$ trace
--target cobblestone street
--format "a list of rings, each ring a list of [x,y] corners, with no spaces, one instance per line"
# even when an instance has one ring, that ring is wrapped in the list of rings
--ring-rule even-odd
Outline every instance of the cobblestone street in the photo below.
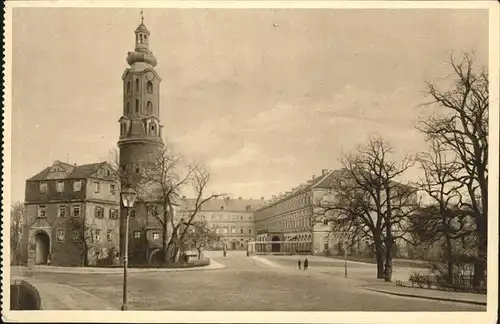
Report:
[[[300,271],[291,264],[293,257],[246,257],[244,252],[230,251],[225,259],[220,252],[210,252],[209,256],[226,267],[220,269],[177,272],[146,271],[129,273],[129,310],[223,311],[485,311],[487,307],[476,305],[401,297],[367,290],[362,287],[368,283],[353,277],[345,279],[340,273],[324,271],[326,268],[335,269],[328,262],[316,257],[311,258],[311,268],[307,271]],[[36,271],[31,274],[30,281],[41,283],[40,288],[52,290],[49,297],[72,290],[74,297],[85,296],[82,300],[66,305],[50,300],[43,302],[45,309],[50,309],[50,305],[57,305],[57,309],[88,309],[100,304],[99,309],[119,309],[121,305],[122,277],[120,273],[60,273],[44,271]],[[350,270],[364,269],[372,265],[353,263]],[[50,283],[58,283],[51,287]],[[321,268],[320,262],[324,263]]]

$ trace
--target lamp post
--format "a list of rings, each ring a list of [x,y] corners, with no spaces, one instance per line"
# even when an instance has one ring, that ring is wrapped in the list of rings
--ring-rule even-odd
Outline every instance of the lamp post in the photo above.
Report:
[[[348,242],[344,241],[344,270],[345,278],[347,278],[347,243]]]
[[[122,306],[121,310],[123,311],[127,310],[127,277],[128,255],[128,247],[129,225],[129,221],[131,214],[132,209],[136,200],[137,194],[133,189],[128,188],[121,192],[121,196],[122,202],[124,207],[128,209],[125,218],[125,236],[124,241],[123,264],[123,299]]]

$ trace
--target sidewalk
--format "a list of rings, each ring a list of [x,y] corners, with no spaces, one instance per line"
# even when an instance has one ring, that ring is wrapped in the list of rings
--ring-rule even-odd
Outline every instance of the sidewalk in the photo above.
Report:
[[[473,304],[486,306],[487,298],[486,294],[465,293],[461,292],[445,291],[433,289],[417,288],[401,286],[397,286],[392,284],[382,284],[378,285],[363,286],[363,288],[367,290],[388,294],[405,297],[419,298],[426,299]]]
[[[31,273],[43,272],[48,273],[76,273],[87,274],[91,273],[100,274],[118,274],[123,273],[123,268],[119,267],[115,268],[82,267],[64,267],[54,266],[40,265],[29,269],[26,267],[15,266],[11,267],[11,276],[20,275],[25,275]],[[215,270],[225,268],[225,265],[212,260],[211,259],[210,265],[198,267],[186,268],[129,268],[126,270],[130,273],[159,272],[172,272],[195,271]]]
[[[77,288],[65,285],[42,281],[31,278],[22,278],[22,280],[27,282],[34,286],[37,289],[41,299],[41,306],[42,310],[119,310],[105,300],[97,296]]]

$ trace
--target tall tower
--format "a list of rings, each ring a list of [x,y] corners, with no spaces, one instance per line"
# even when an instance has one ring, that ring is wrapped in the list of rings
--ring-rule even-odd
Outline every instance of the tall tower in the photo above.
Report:
[[[139,179],[143,163],[149,159],[150,155],[162,150],[164,146],[162,138],[162,126],[160,122],[159,91],[161,79],[154,68],[157,64],[157,60],[149,48],[150,34],[141,17],[141,23],[135,31],[135,50],[128,53],[126,60],[129,65],[122,75],[123,85],[123,114],[119,120],[120,128],[120,136],[117,144],[119,148],[119,162],[121,170],[126,176],[122,183],[122,188],[133,187]],[[120,250],[123,251],[124,231],[124,211],[122,207],[120,234]]]

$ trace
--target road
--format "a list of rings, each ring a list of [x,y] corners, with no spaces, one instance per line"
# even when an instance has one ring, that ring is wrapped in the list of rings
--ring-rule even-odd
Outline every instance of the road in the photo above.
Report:
[[[342,273],[323,271],[317,260],[313,256],[310,271],[299,271],[295,266],[296,258],[279,260],[273,257],[247,257],[244,252],[229,251],[227,257],[223,257],[221,252],[209,252],[208,256],[214,260],[225,265],[224,269],[180,272],[146,272],[129,274],[129,310],[219,311],[486,311],[485,307],[465,304],[399,297],[368,291],[362,287],[366,282],[353,278],[343,278],[343,268],[324,265],[324,268],[339,268]],[[98,297],[102,301],[103,309],[108,308],[120,309],[121,304],[122,282],[122,274],[86,274],[34,272],[30,280],[43,282],[45,286],[55,283],[54,290],[60,285],[67,286]],[[83,299],[79,308],[72,303],[71,309],[88,309]],[[57,309],[67,309],[62,306]],[[363,269],[362,264],[357,267]]]

